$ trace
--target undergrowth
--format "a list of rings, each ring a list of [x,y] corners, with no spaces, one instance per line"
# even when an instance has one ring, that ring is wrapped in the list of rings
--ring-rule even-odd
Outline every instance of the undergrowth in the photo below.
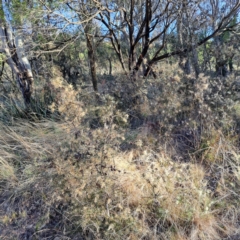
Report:
[[[53,70],[53,79],[40,86],[35,96],[34,106],[26,111],[22,103],[6,93],[1,105],[0,168],[0,239],[147,239],[194,240],[233,239],[239,236],[240,207],[239,202],[240,173],[239,134],[238,123],[239,119],[237,95],[234,76],[230,76],[225,80],[202,75],[198,79],[183,74],[175,65],[170,69],[163,69],[163,75],[157,80],[139,78],[139,82],[131,82],[123,76],[101,82],[99,95],[82,88],[75,89],[59,76],[57,69]]]

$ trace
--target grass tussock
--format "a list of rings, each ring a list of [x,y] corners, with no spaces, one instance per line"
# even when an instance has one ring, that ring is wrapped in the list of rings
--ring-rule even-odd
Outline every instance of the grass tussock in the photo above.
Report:
[[[235,92],[230,95],[226,92],[234,80],[230,76],[222,93],[214,88],[218,80],[202,75],[197,79],[185,75],[174,66],[172,70],[164,69],[161,81],[156,81],[141,79],[136,83],[128,85],[123,77],[115,79],[115,83],[106,81],[100,95],[81,90],[75,90],[56,74],[47,91],[49,102],[44,104],[47,111],[37,112],[37,117],[29,119],[29,112],[25,115],[19,115],[14,111],[8,111],[8,116],[1,115],[0,158],[0,219],[1,239],[143,239],[200,240],[233,239],[239,235],[240,208],[239,203],[240,175],[239,158],[238,115],[236,110],[239,103],[234,100]],[[39,99],[44,99],[45,91],[39,91]],[[8,108],[8,101],[1,110]]]

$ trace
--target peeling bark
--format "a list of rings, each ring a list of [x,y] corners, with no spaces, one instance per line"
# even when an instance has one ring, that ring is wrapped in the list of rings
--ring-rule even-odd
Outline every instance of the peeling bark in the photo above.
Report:
[[[15,37],[12,31],[10,26],[6,23],[5,19],[0,19],[0,51],[5,54],[6,58],[6,62],[11,68],[21,91],[26,105],[30,105],[33,83],[33,76],[30,64],[27,58],[25,53],[23,41],[23,37],[21,33],[17,33],[17,36]],[[4,16],[3,8],[1,10],[2,15]],[[2,1],[0,1],[1,5],[2,8]]]

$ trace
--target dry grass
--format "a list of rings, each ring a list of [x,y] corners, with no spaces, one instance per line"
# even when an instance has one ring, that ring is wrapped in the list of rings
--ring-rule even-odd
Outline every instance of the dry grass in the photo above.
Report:
[[[55,100],[51,104],[50,109],[62,116],[60,121],[38,118],[30,121],[26,119],[13,117],[11,122],[6,122],[6,118],[1,118],[0,155],[0,239],[96,239],[202,240],[229,239],[239,233],[240,208],[239,204],[240,170],[239,162],[238,137],[234,129],[234,115],[226,109],[227,114],[220,119],[216,119],[221,109],[209,104],[204,95],[211,85],[203,89],[202,85],[212,82],[210,78],[201,75],[198,84],[190,84],[191,76],[187,77],[173,65],[172,71],[168,69],[163,73],[162,82],[151,83],[140,80],[136,87],[137,100],[128,95],[128,90],[121,93],[126,99],[115,100],[114,94],[97,97],[81,90],[77,92],[56,75],[50,87]],[[142,124],[136,127],[130,123],[135,115],[143,118]],[[119,90],[120,86],[127,88],[125,79],[118,79],[115,87]],[[134,106],[125,107],[125,101],[138,101]],[[175,85],[168,84],[169,79],[173,79]],[[197,89],[199,94],[191,94]],[[184,101],[189,97],[192,101]]]

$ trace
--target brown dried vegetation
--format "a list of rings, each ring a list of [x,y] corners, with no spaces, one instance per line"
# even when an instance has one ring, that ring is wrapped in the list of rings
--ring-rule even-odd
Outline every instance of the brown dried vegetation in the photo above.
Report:
[[[238,102],[233,100],[236,92],[227,93],[231,90],[224,86],[223,91],[217,91],[214,86],[222,80],[200,74],[199,79],[184,74],[175,66],[165,66],[159,80],[141,79],[134,83],[126,81],[126,75],[114,79],[114,87],[108,79],[99,87],[100,95],[79,88],[75,90],[58,75],[58,70],[54,70],[51,85],[40,86],[36,94],[38,107],[45,106],[44,100],[51,98],[47,111],[42,111],[34,114],[23,110],[21,103],[11,102],[11,95],[1,104],[0,169],[0,239],[143,239],[200,240],[233,239],[239,235],[240,208],[239,201],[240,188]],[[229,87],[236,79],[231,76],[226,80]]]

